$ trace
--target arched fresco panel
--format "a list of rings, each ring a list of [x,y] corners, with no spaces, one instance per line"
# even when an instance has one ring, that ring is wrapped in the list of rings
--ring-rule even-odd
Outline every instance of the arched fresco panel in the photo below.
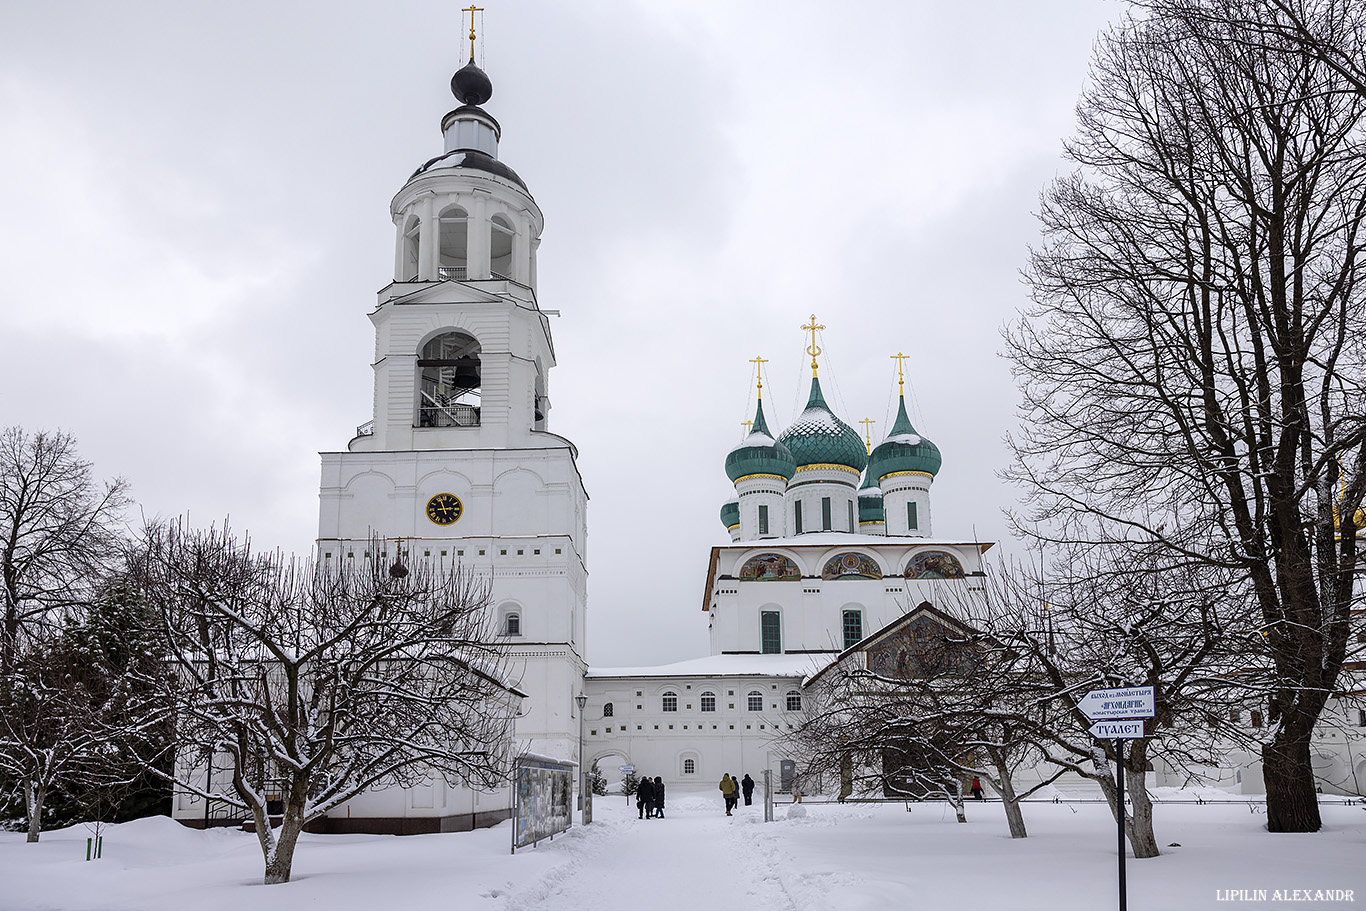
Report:
[[[776,553],[766,553],[756,555],[745,562],[739,574],[740,581],[797,581],[801,579],[801,571],[792,559],[784,555]]]
[[[846,552],[835,556],[826,561],[822,571],[822,580],[853,579],[866,579],[879,580],[883,578],[882,572],[876,561],[866,554],[855,552]]]
[[[963,579],[965,575],[962,565],[955,556],[943,551],[926,550],[915,553],[908,562],[904,574],[905,578],[910,580],[921,579],[933,580],[938,579]]]

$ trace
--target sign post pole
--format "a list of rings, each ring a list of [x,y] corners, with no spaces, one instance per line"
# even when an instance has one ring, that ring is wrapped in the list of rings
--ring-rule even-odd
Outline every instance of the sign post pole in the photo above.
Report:
[[[1140,739],[1146,736],[1144,719],[1155,717],[1155,688],[1151,686],[1092,690],[1085,694],[1076,705],[1093,723],[1087,731],[1098,740],[1113,739],[1116,759],[1117,807],[1117,842],[1119,911],[1127,911],[1125,836],[1124,771],[1124,739]]]
[[[1123,751],[1124,739],[1118,737],[1115,741],[1118,803],[1118,873],[1119,911],[1126,911],[1127,907],[1125,835],[1124,821],[1125,817]]]

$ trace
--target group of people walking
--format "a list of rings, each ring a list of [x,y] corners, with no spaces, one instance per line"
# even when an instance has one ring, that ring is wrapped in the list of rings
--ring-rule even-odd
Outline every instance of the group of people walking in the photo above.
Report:
[[[733,777],[730,773],[726,773],[721,780],[719,787],[725,799],[725,815],[730,816],[742,795],[746,806],[751,805],[755,782],[747,772],[739,781]]]
[[[650,778],[646,776],[641,778],[636,787],[637,805],[639,813],[639,818],[664,818],[665,786],[661,777]]]

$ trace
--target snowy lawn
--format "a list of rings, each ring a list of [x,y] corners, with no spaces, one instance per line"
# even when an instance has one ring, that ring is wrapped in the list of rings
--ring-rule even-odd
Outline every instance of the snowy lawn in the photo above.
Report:
[[[85,828],[45,833],[39,845],[26,845],[21,833],[0,833],[0,911],[114,909],[153,911],[326,908],[341,911],[369,911],[425,905],[469,911],[723,911],[996,908],[1088,911],[1116,907],[1115,828],[1104,805],[1026,805],[1029,839],[1010,840],[999,805],[968,803],[969,824],[959,825],[944,805],[847,805],[804,804],[805,818],[787,818],[788,806],[777,806],[778,822],[764,826],[759,804],[725,818],[718,796],[685,794],[671,791],[666,819],[644,821],[620,798],[598,798],[596,822],[510,856],[508,824],[474,833],[419,836],[303,836],[290,885],[262,886],[262,858],[254,836],[231,830],[194,831],[161,817],[109,828],[102,860],[85,863]],[[1326,805],[1324,831],[1315,835],[1270,835],[1261,828],[1265,817],[1239,805],[1158,805],[1155,827],[1165,856],[1129,863],[1129,899],[1134,911],[1229,907],[1217,890],[1355,890],[1354,901],[1366,903],[1366,808]],[[1282,903],[1242,901],[1241,907],[1282,907]]]

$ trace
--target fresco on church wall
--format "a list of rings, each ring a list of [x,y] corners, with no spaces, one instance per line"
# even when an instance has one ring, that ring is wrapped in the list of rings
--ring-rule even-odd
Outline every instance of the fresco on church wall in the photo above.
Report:
[[[884,577],[877,563],[867,555],[855,552],[837,554],[826,562],[822,571],[822,580],[853,579],[868,579],[879,580]]]
[[[969,673],[975,665],[971,646],[960,638],[959,634],[931,618],[923,616],[911,620],[899,629],[889,634],[866,651],[867,668],[880,676],[899,678],[924,678],[946,673],[961,674]]]
[[[962,565],[956,557],[944,551],[922,551],[913,555],[908,562],[904,574],[907,580],[925,579],[929,580],[942,579],[962,579],[965,575]]]
[[[801,571],[793,560],[783,555],[774,553],[758,554],[746,561],[739,574],[740,581],[797,581],[801,579]]]

